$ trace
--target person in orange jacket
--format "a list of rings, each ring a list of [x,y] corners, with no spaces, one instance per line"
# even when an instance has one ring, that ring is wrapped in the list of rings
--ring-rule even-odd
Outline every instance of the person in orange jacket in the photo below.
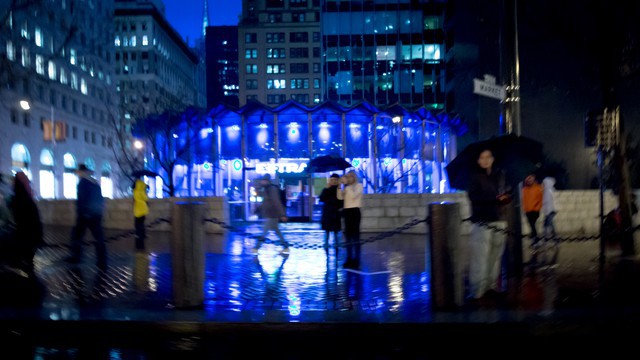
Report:
[[[536,244],[538,240],[538,236],[536,228],[536,223],[540,215],[540,212],[542,208],[543,192],[543,187],[538,183],[534,174],[530,174],[525,178],[522,190],[522,207],[531,229],[530,236],[534,244]]]

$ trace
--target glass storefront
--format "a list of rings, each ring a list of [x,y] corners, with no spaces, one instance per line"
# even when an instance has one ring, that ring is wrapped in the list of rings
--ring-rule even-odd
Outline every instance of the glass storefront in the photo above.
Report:
[[[444,170],[445,162],[455,150],[456,127],[448,123],[448,117],[443,114],[434,115],[424,108],[414,112],[395,106],[381,110],[366,102],[349,108],[330,102],[310,108],[292,100],[276,108],[252,102],[237,110],[214,108],[207,115],[207,121],[210,125],[206,135],[212,137],[207,149],[196,151],[190,171],[187,162],[175,167],[174,176],[179,188],[185,188],[191,175],[192,196],[224,196],[228,198],[231,220],[258,220],[255,210],[261,200],[253,185],[257,179],[269,174],[275,183],[286,191],[288,217],[293,221],[319,221],[322,206],[317,199],[331,173],[307,173],[307,164],[313,158],[324,155],[343,156],[353,167],[364,186],[365,193],[435,193],[448,191]]]

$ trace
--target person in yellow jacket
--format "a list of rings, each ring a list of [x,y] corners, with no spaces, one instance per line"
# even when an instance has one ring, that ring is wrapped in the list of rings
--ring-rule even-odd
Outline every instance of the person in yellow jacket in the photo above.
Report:
[[[538,242],[538,236],[536,228],[536,223],[539,217],[542,208],[543,190],[542,186],[537,181],[535,175],[531,174],[525,178],[522,190],[522,207],[531,229],[530,237],[534,245]]]
[[[133,207],[134,221],[136,234],[135,243],[136,250],[145,250],[145,244],[146,233],[145,224],[146,216],[149,212],[147,189],[147,185],[140,179],[136,179],[133,191],[133,198],[134,202]]]

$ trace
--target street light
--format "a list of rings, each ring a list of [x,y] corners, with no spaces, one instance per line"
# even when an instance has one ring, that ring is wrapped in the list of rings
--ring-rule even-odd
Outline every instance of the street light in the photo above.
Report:
[[[26,100],[20,100],[19,103],[20,107],[25,111],[31,110],[30,109],[30,105],[28,101]]]
[[[140,150],[144,147],[144,145],[142,141],[140,140],[135,140],[133,144],[135,149]]]

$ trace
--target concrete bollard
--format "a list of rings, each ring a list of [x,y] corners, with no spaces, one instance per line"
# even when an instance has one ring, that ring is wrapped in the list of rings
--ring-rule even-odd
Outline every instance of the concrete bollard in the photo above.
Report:
[[[204,295],[204,273],[205,257],[203,246],[205,235],[203,221],[207,204],[203,202],[176,202],[172,210],[172,240],[171,244],[172,260],[172,271],[174,302],[174,307],[203,307]]]
[[[463,305],[464,297],[464,281],[463,276],[464,262],[462,258],[462,247],[460,235],[460,228],[462,224],[460,213],[460,204],[448,202],[429,203],[428,209],[429,219],[430,249],[431,281],[432,307],[438,310],[454,309]]]

